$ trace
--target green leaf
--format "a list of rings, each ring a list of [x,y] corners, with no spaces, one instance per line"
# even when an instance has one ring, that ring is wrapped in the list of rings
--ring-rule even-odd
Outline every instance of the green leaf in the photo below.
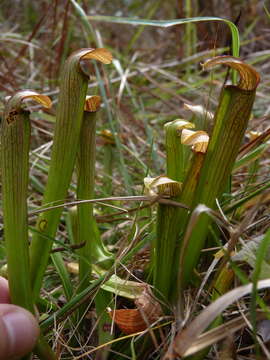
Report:
[[[232,40],[232,55],[238,58],[239,54],[240,44],[239,33],[236,25],[232,22],[226,19],[221,18],[217,17],[197,17],[181,19],[167,20],[153,20],[130,18],[110,16],[94,15],[96,16],[88,16],[89,21],[98,21],[116,23],[121,24],[150,26],[166,28],[178,25],[193,23],[209,21],[216,21],[223,22],[229,26],[231,32]]]

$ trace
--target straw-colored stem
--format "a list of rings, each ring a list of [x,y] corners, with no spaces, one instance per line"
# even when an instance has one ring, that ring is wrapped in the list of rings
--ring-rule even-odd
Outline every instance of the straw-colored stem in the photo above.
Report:
[[[234,272],[226,266],[221,269],[221,270],[216,279],[214,283],[212,297],[212,302],[219,298],[219,297],[223,295],[230,290],[234,277]],[[210,347],[207,347],[196,354],[192,356],[192,360],[202,360],[206,358],[208,353],[209,353]],[[220,314],[211,324],[208,329],[208,330],[213,329],[217,327],[222,324],[223,320],[222,316]]]

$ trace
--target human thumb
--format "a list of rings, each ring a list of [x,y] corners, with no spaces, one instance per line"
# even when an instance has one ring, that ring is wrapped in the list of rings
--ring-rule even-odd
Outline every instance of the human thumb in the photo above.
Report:
[[[32,350],[36,342],[39,335],[39,329],[38,324],[36,320],[32,314],[26,310],[17,306],[9,304],[0,304],[0,360],[4,360],[15,359],[25,355]]]

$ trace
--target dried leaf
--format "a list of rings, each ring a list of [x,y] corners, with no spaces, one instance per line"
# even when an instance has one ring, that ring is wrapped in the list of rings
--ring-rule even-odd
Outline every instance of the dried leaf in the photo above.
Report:
[[[264,343],[270,341],[270,320],[266,319],[262,320],[263,321],[258,322],[257,327],[257,334],[260,335]]]
[[[174,341],[173,350],[173,355],[182,357],[187,356],[189,350],[203,332],[211,323],[215,318],[219,315],[229,306],[240,298],[246,295],[251,293],[254,285],[250,283],[250,284],[238,287],[230,291],[213,302],[207,307],[191,322],[189,326],[177,334]],[[262,280],[257,283],[257,289],[259,290],[270,287],[270,279]],[[167,353],[166,356],[172,355],[171,353]]]
[[[120,309],[116,310],[110,310],[108,311],[109,315],[113,321],[114,321],[124,334],[130,334],[143,331],[147,328],[147,326],[138,309]]]
[[[218,359],[221,360],[237,360],[236,353],[236,349],[234,339],[232,335],[232,334],[229,333],[223,341],[221,345],[221,348],[219,352],[218,353]]]
[[[135,299],[136,309],[127,309],[109,310],[109,315],[115,322],[122,331],[122,332],[126,334],[130,334],[138,332],[143,331],[149,326],[156,321],[162,316],[162,312],[160,304],[154,299],[149,286],[145,286],[143,293]]]
[[[145,286],[145,288],[141,295],[135,299],[135,303],[143,318],[151,324],[161,317],[162,314],[162,310],[160,305],[158,301],[154,298],[150,288],[149,286]]]
[[[261,243],[264,238],[263,234],[262,236],[258,236],[252,240],[245,243],[239,252],[238,252],[230,258],[234,261],[243,261],[247,263],[253,268],[255,267],[257,251]],[[259,278],[261,279],[265,279],[270,277],[270,265],[266,262],[270,260],[270,247],[268,247],[268,251],[265,255],[265,259],[262,263],[261,270]]]
[[[226,323],[219,326],[204,333],[198,337],[187,351],[186,351],[184,356],[188,356],[192,355],[201,350],[212,345],[225,338],[229,335],[227,334],[232,334],[244,327],[246,326],[246,322],[244,318],[242,316],[227,322]]]

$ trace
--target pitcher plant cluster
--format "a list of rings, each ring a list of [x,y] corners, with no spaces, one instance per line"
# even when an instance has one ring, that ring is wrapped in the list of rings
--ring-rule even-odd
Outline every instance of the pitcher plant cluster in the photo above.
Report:
[[[135,243],[131,241],[120,255],[110,251],[102,241],[93,210],[95,198],[96,128],[97,114],[102,102],[100,95],[87,96],[89,77],[81,63],[91,61],[109,64],[113,61],[111,53],[104,48],[76,50],[67,60],[62,71],[51,157],[47,181],[35,228],[29,231],[27,202],[29,178],[29,158],[31,135],[30,113],[24,103],[27,98],[49,108],[53,105],[49,97],[27,90],[17,92],[7,101],[2,122],[1,141],[1,162],[4,224],[9,284],[12,302],[24,307],[36,315],[41,303],[41,291],[47,266],[53,263],[61,279],[66,302],[63,306],[40,318],[41,335],[34,351],[41,359],[55,359],[56,355],[45,336],[54,323],[72,314],[70,320],[80,328],[87,310],[87,301],[93,296],[98,320],[98,342],[101,347],[106,343],[105,358],[109,356],[108,349],[113,342],[113,332],[105,330],[116,323],[120,330],[128,336],[135,333],[152,332],[163,325],[167,315],[183,318],[185,291],[201,283],[200,268],[207,258],[201,251],[206,246],[215,246],[214,234],[227,224],[218,211],[218,205],[230,184],[230,177],[237,161],[243,161],[244,157],[237,158],[250,117],[257,87],[260,79],[253,67],[233,56],[217,56],[205,62],[202,67],[207,70],[219,65],[224,65],[232,69],[234,80],[238,72],[239,80],[237,84],[223,86],[215,113],[206,112],[201,106],[185,106],[196,115],[203,115],[207,121],[207,129],[198,122],[176,119],[164,125],[164,142],[166,150],[166,172],[153,178],[146,177],[144,181],[145,195],[118,198],[124,201],[133,199],[141,203],[136,212],[141,213],[145,204],[151,206],[155,215],[155,223],[146,237]],[[68,209],[72,232],[72,244],[79,262],[66,264],[60,252],[55,252],[57,232],[72,179],[76,172],[76,189],[77,203]],[[145,281],[126,280],[115,274],[117,267],[128,262],[146,244],[151,244],[150,265],[146,270]],[[191,326],[187,329],[178,331],[171,346],[164,352],[164,358],[190,355],[202,349],[182,340],[200,334],[198,328],[194,334]],[[225,263],[216,272],[211,289],[219,289],[219,293],[213,291],[213,301],[219,301],[230,289],[234,276]],[[114,309],[114,295],[127,298],[134,303],[133,309]],[[115,135],[106,131],[106,158],[110,159]],[[78,274],[78,282],[75,290],[70,279],[72,273]],[[220,314],[215,313],[204,329]],[[244,287],[240,296],[249,292],[250,288]],[[264,282],[257,285],[263,288],[270,285]],[[107,164],[108,172],[112,171],[109,160]],[[114,201],[113,197],[103,201]],[[235,50],[237,56],[237,44]]]

